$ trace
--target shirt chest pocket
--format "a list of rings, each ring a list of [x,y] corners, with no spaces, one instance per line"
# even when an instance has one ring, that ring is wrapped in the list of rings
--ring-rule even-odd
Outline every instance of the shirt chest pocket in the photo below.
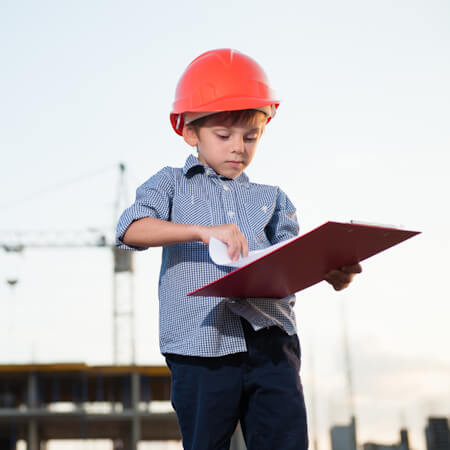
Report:
[[[204,198],[189,194],[181,194],[174,197],[172,205],[172,222],[187,224],[206,225],[212,225],[212,215],[210,202]]]

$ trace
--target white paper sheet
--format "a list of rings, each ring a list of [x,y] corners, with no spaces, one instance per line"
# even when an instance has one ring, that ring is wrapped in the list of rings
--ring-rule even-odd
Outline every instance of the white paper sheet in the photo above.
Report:
[[[232,261],[229,257],[227,253],[227,245],[217,239],[212,237],[209,244],[209,253],[211,258],[215,264],[220,265],[224,265],[238,268],[248,264],[253,261],[260,258],[265,255],[293,240],[297,238],[297,237],[292,238],[271,246],[264,249],[251,251],[247,257],[241,257],[236,261]]]

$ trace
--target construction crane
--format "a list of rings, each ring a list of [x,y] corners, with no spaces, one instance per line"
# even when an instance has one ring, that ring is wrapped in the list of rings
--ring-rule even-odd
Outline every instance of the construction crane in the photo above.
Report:
[[[54,248],[59,249],[82,248],[105,248],[111,252],[113,260],[113,294],[112,303],[113,325],[113,364],[135,364],[135,328],[134,323],[133,252],[118,249],[108,236],[107,232],[92,227],[85,230],[72,231],[2,231],[0,237],[0,248],[13,255],[18,255],[31,248],[37,249]],[[114,224],[121,210],[127,202],[126,181],[126,167],[122,162],[119,166],[119,178],[114,213]],[[20,280],[15,275],[8,275],[6,279],[7,284],[13,289]]]

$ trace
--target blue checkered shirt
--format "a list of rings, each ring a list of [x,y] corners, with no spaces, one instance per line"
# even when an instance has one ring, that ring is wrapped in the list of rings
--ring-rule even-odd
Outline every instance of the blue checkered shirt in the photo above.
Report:
[[[230,272],[233,268],[215,265],[209,257],[208,246],[199,241],[164,246],[162,254],[162,262],[159,281],[160,333],[160,348],[163,353],[211,357],[247,351],[240,315],[250,322],[255,330],[272,326],[279,326],[291,335],[297,332],[294,312],[295,296],[279,299],[258,298],[254,299],[239,299],[195,296],[187,297],[186,294]],[[205,166],[191,154],[187,159],[184,168],[165,167],[137,189],[136,200],[120,217],[117,229],[116,242],[120,249],[144,250],[123,244],[122,238],[130,224],[134,221],[145,217],[152,217],[172,222],[210,226],[229,223],[236,223],[248,241],[250,250],[261,249],[299,234],[295,208],[284,192],[277,187],[252,183],[244,173],[232,180],[216,174],[211,168]]]

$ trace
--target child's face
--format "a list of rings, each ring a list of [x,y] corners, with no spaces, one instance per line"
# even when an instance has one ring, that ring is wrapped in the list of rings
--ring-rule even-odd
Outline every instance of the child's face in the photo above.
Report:
[[[198,159],[204,164],[213,169],[216,173],[229,178],[236,178],[246,169],[252,160],[264,128],[266,121],[266,117],[263,116],[250,125],[235,124],[237,125],[217,124],[213,123],[200,127],[197,133],[191,127],[186,127],[184,134],[185,139],[188,144],[192,146],[196,146],[198,151]]]

